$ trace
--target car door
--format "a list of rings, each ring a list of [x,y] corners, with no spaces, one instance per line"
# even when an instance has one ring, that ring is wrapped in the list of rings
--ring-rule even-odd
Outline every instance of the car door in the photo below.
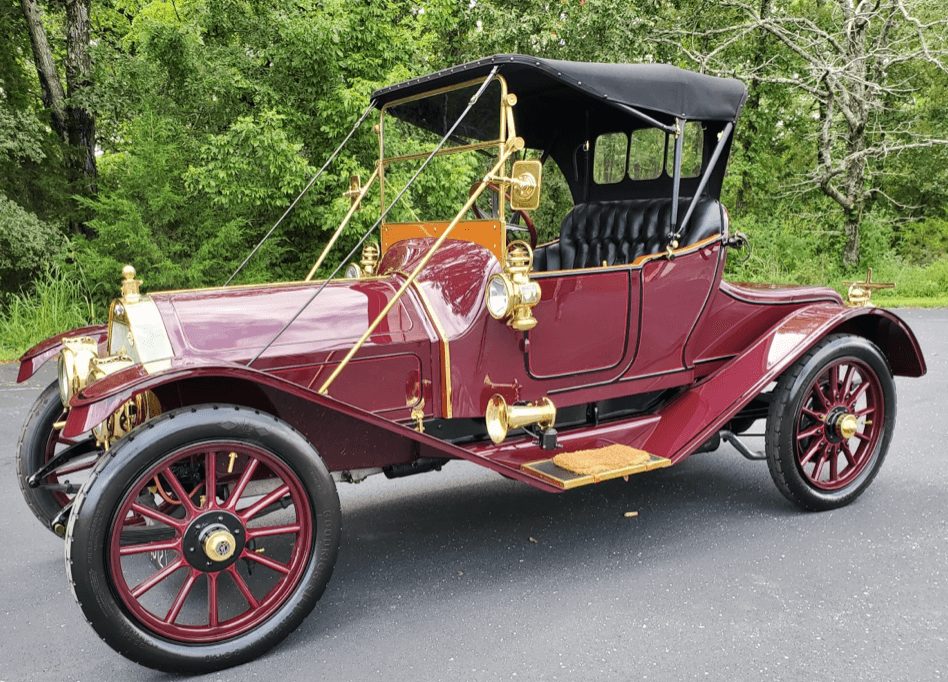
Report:
[[[527,369],[531,377],[539,380],[587,376],[577,381],[579,385],[589,380],[606,381],[619,376],[632,361],[637,343],[639,308],[639,292],[638,279],[629,267],[603,267],[534,274],[533,278],[541,285],[541,299],[533,311],[539,324],[530,332],[527,353]]]

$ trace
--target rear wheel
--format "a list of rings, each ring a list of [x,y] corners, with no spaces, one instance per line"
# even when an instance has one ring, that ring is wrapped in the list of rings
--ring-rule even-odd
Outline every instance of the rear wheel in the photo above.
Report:
[[[880,469],[889,445],[896,411],[895,385],[886,360],[877,347],[865,338],[847,335],[829,336],[794,364],[778,381],[770,407],[766,432],[766,450],[769,469],[778,488],[788,499],[804,509],[813,510],[833,509],[850,503],[868,487]]]
[[[67,532],[67,568],[77,599],[91,625],[112,648],[140,664],[165,671],[201,673],[240,664],[260,655],[287,636],[314,607],[330,578],[340,536],[340,507],[332,477],[311,445],[294,429],[270,415],[232,406],[204,406],[173,411],[146,424],[120,443],[101,462],[77,498]],[[146,538],[128,533],[127,518],[145,517],[151,534]]]

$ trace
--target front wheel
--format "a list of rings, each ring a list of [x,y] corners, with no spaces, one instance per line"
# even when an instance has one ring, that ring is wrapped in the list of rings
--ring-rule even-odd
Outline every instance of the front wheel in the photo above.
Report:
[[[37,398],[23,427],[17,448],[16,460],[17,478],[23,497],[31,511],[45,528],[61,532],[63,528],[53,529],[54,521],[63,509],[70,504],[75,493],[86,479],[96,461],[97,453],[93,447],[86,447],[87,453],[53,470],[35,487],[28,485],[28,478],[68,447],[84,446],[89,444],[63,437],[60,432],[67,413],[60,399],[58,382],[54,381]]]
[[[863,337],[837,334],[828,337],[799,360],[778,380],[769,409],[765,442],[769,470],[780,491],[791,501],[806,510],[826,510],[841,507],[853,501],[869,486],[881,467],[889,445],[896,413],[895,384],[886,360],[877,347]]]
[[[324,464],[309,442],[284,422],[264,413],[232,406],[203,406],[176,410],[145,424],[104,457],[78,495],[67,528],[66,566],[78,602],[94,630],[119,653],[143,665],[170,672],[203,673],[243,663],[264,653],[295,629],[316,604],[330,578],[339,543],[340,507],[334,483]],[[130,535],[125,520],[133,516],[147,519],[150,536]]]

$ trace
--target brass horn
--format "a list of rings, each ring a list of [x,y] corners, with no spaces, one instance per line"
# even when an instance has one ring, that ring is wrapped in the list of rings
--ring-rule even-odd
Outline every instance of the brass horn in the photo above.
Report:
[[[509,405],[501,395],[495,394],[490,399],[487,406],[485,417],[489,436],[495,444],[501,443],[506,437],[508,431],[512,428],[517,428],[530,424],[536,424],[543,429],[551,428],[555,424],[556,408],[553,402],[547,396],[526,405]]]

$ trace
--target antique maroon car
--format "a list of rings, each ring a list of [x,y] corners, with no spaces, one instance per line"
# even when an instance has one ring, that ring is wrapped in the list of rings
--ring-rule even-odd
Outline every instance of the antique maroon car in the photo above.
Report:
[[[806,510],[826,510],[850,503],[868,487],[882,465],[894,427],[896,405],[893,375],[920,376],[927,370],[916,339],[902,319],[868,304],[872,284],[853,285],[848,303],[830,288],[738,285],[722,280],[728,250],[746,247],[719,200],[733,130],[747,91],[742,84],[661,65],[586,64],[504,54],[380,89],[324,170],[373,111],[379,155],[368,183],[350,182],[351,206],[304,281],[144,294],[130,265],[105,325],[73,330],[37,345],[21,359],[20,382],[58,356],[59,380],[43,392],[25,426],[17,466],[25,498],[39,520],[64,537],[67,575],[87,620],[112,648],[141,664],[170,671],[208,671],[247,661],[281,641],[313,609],[330,579],[340,537],[340,507],[334,483],[382,473],[391,478],[439,469],[451,460],[466,460],[547,492],[558,492],[675,465],[696,452],[714,450],[724,438],[748,458],[765,458],[782,495]],[[573,201],[555,241],[540,245],[529,212],[538,208],[544,168],[566,186]],[[765,454],[759,455],[738,436],[759,419],[766,419]],[[336,241],[355,245],[330,275],[324,263]],[[417,212],[437,213],[453,193],[462,205],[422,219]],[[419,177],[455,184],[436,194]],[[362,201],[371,190],[379,195],[377,212]]]

